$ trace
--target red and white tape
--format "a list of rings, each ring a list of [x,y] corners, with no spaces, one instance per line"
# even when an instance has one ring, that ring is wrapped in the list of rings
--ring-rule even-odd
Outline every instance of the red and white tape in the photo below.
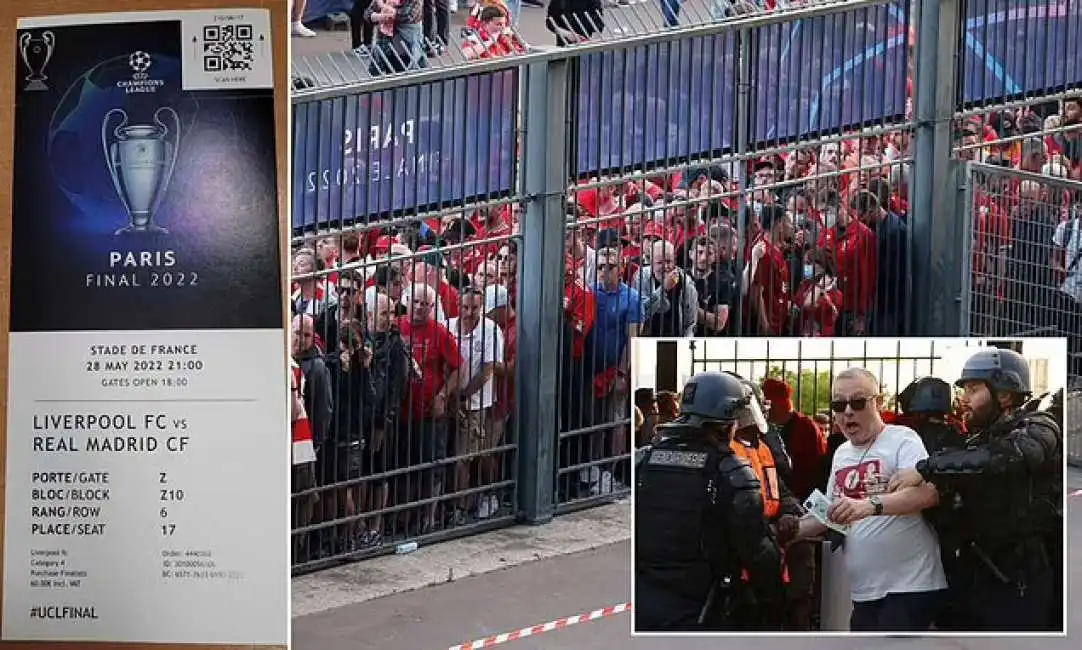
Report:
[[[631,609],[631,603],[623,603],[613,606],[532,626],[509,632],[491,636],[451,647],[447,650],[477,650],[488,648],[519,639],[572,626],[577,624],[621,614]]]
[[[543,633],[561,629],[574,625],[621,614],[631,610],[631,603],[623,603],[613,606],[595,610],[587,613],[572,616],[508,632],[495,635],[450,647],[448,650],[479,650],[492,647],[516,640],[537,635]],[[1082,489],[1071,492],[1068,496],[1072,498],[1082,496]]]

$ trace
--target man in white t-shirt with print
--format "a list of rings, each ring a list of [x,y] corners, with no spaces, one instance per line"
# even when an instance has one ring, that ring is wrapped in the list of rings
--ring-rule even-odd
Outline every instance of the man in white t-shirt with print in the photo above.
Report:
[[[495,322],[483,315],[484,293],[473,287],[461,290],[460,296],[459,317],[448,320],[448,331],[456,338],[463,361],[460,373],[458,394],[462,400],[455,439],[455,456],[484,454],[502,443],[502,423],[493,416],[496,394],[493,377],[495,364],[503,363],[504,340],[502,332]],[[500,460],[494,453],[477,457],[480,486],[495,482]],[[496,494],[479,494],[475,513],[478,519],[488,519],[500,509],[500,501]],[[460,461],[457,465],[458,490],[468,489],[470,485],[470,464],[472,459]],[[465,523],[465,507],[456,512],[456,524]]]
[[[1063,283],[1059,286],[1061,306],[1058,310],[1060,335],[1068,335],[1068,352],[1074,355],[1082,355],[1082,350],[1076,333],[1082,331],[1082,199],[1071,208],[1070,218],[1061,222],[1056,228],[1053,238],[1053,265],[1063,279]],[[1082,357],[1074,357],[1068,368],[1068,373],[1074,375],[1082,375]]]
[[[912,468],[929,456],[918,433],[904,426],[885,425],[877,409],[880,398],[877,378],[865,369],[853,368],[841,372],[833,382],[831,405],[836,425],[848,440],[835,451],[826,495],[833,500],[827,515],[836,523],[851,525],[843,545],[853,607],[849,628],[855,632],[916,632],[930,629],[947,585],[942,565],[937,535],[920,513],[938,503],[936,491],[926,485],[887,494],[890,477],[899,470]],[[828,529],[812,517],[801,520],[800,537],[822,536]]]

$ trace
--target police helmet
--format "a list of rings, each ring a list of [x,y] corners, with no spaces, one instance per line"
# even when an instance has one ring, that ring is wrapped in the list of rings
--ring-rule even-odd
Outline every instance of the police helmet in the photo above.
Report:
[[[741,411],[750,401],[743,382],[731,374],[714,371],[708,371],[695,374],[685,385],[681,399],[680,414],[704,422],[733,422],[737,420]]]
[[[943,415],[951,412],[953,399],[951,386],[945,381],[935,377],[923,377],[912,382],[899,394],[899,406],[904,414],[923,413]]]
[[[767,433],[768,427],[764,414],[765,404],[762,392],[758,385],[734,372],[725,372],[737,379],[742,383],[747,404],[738,410],[737,418],[738,428],[742,429],[753,426],[761,433]]]
[[[1028,362],[1022,355],[1011,350],[995,348],[986,348],[976,353],[965,362],[960,378],[954,383],[959,387],[970,381],[984,381],[992,391],[1027,395],[1032,392]]]

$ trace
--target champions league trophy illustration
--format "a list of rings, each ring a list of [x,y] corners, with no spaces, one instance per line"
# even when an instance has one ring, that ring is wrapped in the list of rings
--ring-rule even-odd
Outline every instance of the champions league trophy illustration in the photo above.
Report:
[[[55,46],[55,37],[52,31],[46,31],[41,33],[39,38],[35,38],[30,32],[24,32],[19,39],[19,47],[22,60],[29,72],[25,79],[28,84],[23,88],[28,91],[44,91],[49,89],[44,82],[48,77],[44,74],[44,70],[52,56]]]
[[[123,109],[115,108],[106,113],[102,123],[102,144],[107,166],[115,188],[129,216],[129,224],[114,234],[144,232],[167,233],[167,229],[153,224],[153,217],[171,179],[176,164],[180,126],[179,117],[173,109],[167,106],[158,108],[153,117],[154,124],[128,124],[128,115]],[[110,122],[116,116],[122,116],[122,121],[112,131],[114,141],[110,142]],[[160,119],[163,115],[171,118],[171,124],[167,125]]]

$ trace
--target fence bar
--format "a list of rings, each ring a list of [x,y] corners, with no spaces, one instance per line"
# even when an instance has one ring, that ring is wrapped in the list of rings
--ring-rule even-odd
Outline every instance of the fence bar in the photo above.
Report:
[[[954,244],[954,219],[936,218],[937,211],[955,203],[954,192],[958,187],[936,179],[947,179],[951,138],[950,122],[955,106],[956,59],[960,14],[960,0],[919,0],[915,102],[916,135],[913,189],[914,193],[913,210],[910,216],[913,251],[909,264],[914,294],[914,303],[925,317],[913,323],[915,334],[950,335],[959,317],[951,317],[956,295],[950,293],[946,279],[958,262],[955,255],[944,255],[942,248]]]
[[[551,309],[551,305],[562,304],[563,288],[564,205],[563,192],[565,188],[568,120],[568,59],[536,62],[525,67],[527,86],[525,145],[526,158],[533,162],[525,168],[526,214],[523,224],[523,249],[520,256],[522,279],[520,284],[516,386],[519,391],[517,422],[523,423],[520,456],[520,513],[525,522],[536,524],[548,522],[554,514],[553,481],[555,444],[557,437],[557,389],[560,373],[560,340],[557,334],[562,328],[563,311]]]

